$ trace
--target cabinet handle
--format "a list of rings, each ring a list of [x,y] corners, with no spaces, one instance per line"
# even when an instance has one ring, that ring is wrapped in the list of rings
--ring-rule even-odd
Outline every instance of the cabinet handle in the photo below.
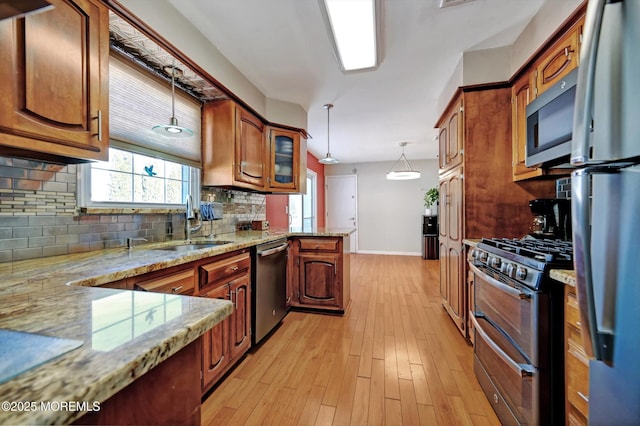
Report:
[[[579,396],[585,401],[588,403],[589,401],[589,397],[584,395],[582,392],[578,391],[577,392],[578,396]]]
[[[232,301],[233,305],[234,305],[234,309],[237,310],[237,295],[235,291],[231,290],[229,290],[229,300]],[[236,295],[235,300],[234,299],[234,295]]]
[[[97,135],[98,141],[102,142],[102,114],[101,110],[98,110],[97,113],[97,118],[98,128]]]
[[[315,249],[319,249],[320,247],[320,246],[318,243],[315,247]]]
[[[174,287],[170,290],[174,293],[176,293],[180,291],[183,287],[182,284],[181,286],[175,287]]]
[[[230,271],[233,272],[237,271],[240,268],[236,265],[235,265],[231,267],[230,266]]]

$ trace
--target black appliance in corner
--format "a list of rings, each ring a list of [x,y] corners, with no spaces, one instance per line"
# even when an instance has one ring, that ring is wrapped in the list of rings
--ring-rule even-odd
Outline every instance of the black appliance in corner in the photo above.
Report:
[[[422,243],[422,255],[423,259],[439,259],[438,229],[438,216],[436,215],[429,216],[423,215],[422,234],[423,234]]]
[[[536,199],[529,201],[529,206],[534,217],[531,226],[529,235],[535,238],[548,239],[557,239],[567,241],[572,240],[571,213],[571,200],[567,199]]]

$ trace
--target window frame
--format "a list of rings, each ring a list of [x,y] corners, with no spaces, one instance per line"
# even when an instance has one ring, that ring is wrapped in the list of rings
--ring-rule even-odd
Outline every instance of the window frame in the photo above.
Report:
[[[312,182],[307,182],[307,191],[310,194],[291,194],[289,197],[288,208],[291,212],[291,207],[292,199],[300,197],[301,213],[301,218],[302,222],[300,230],[302,232],[317,232],[317,218],[318,214],[317,209],[317,173],[310,169],[307,169],[307,178]],[[311,197],[311,213],[309,216],[305,216],[306,211],[304,207],[306,197]],[[305,219],[311,219],[311,229],[305,229]],[[293,223],[290,223],[290,228],[293,229]]]
[[[91,177],[92,163],[84,163],[79,165],[78,169],[77,202],[79,207],[89,213],[93,208],[104,212],[109,210],[119,213],[159,213],[181,211],[186,201],[180,204],[154,203],[95,201],[91,200]],[[194,206],[199,206],[200,202],[201,170],[195,167],[173,161],[188,168],[189,172],[188,183],[188,195],[191,195],[194,202]],[[116,149],[123,151],[140,154],[136,152],[114,147],[108,149]],[[159,159],[163,161],[170,161],[163,159]]]

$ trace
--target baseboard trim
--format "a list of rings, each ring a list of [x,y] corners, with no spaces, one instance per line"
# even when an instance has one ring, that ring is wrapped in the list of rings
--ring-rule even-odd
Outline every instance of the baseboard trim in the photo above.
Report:
[[[359,251],[355,254],[368,254],[387,255],[391,255],[412,256],[422,256],[422,252],[407,252],[387,251],[365,250],[357,250]]]

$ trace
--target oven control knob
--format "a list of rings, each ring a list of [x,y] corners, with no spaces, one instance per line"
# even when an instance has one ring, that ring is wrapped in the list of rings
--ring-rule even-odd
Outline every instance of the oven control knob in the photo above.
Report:
[[[516,271],[516,276],[514,277],[520,280],[524,280],[526,278],[527,274],[527,269],[522,267],[518,267]]]
[[[509,277],[514,278],[515,278],[516,275],[517,265],[513,263],[509,263],[506,268],[506,272],[505,272]]]
[[[490,261],[490,266],[494,268],[499,269],[502,263],[500,258],[496,257],[492,257]]]
[[[488,253],[483,251],[481,251],[478,256],[481,262],[486,263],[488,258]]]

